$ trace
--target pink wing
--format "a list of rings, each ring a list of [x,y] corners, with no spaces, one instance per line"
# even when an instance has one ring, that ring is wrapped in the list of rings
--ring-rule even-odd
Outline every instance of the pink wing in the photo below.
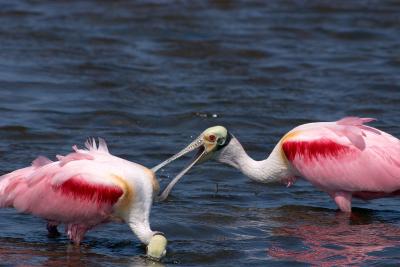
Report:
[[[79,150],[74,146],[75,151],[56,162],[40,157],[33,162],[32,166],[9,173],[0,178],[0,206],[6,206],[13,207],[22,212],[31,213],[49,220],[67,223],[82,223],[95,225],[106,219],[112,211],[113,206],[123,194],[123,190],[113,181],[113,169],[105,160],[115,161],[115,157],[99,149],[95,151]]]
[[[329,122],[305,124],[292,130],[282,142],[282,148],[286,157],[298,174],[323,190],[329,192],[340,191],[374,193],[389,193],[400,190],[400,140],[386,133],[374,128],[363,125],[364,122],[368,122],[372,120],[352,117],[343,119],[337,122]]]

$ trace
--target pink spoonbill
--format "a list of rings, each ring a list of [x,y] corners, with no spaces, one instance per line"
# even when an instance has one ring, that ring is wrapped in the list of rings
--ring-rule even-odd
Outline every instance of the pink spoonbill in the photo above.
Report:
[[[353,197],[365,200],[400,195],[400,140],[389,134],[364,124],[375,120],[370,118],[347,117],[338,121],[332,122],[320,122],[303,124],[289,131],[278,143],[266,160],[256,161],[249,157],[238,140],[222,126],[217,126],[209,128],[200,135],[198,139],[202,140],[205,147],[201,147],[202,155],[196,161],[201,162],[211,158],[219,162],[230,165],[238,169],[252,180],[263,183],[283,182],[288,186],[292,185],[300,176],[328,194],[343,212],[351,212],[351,202]],[[181,176],[179,174],[161,195],[160,199],[165,199],[173,186]]]
[[[58,234],[57,225],[66,224],[66,233],[72,242],[79,245],[88,230],[100,224],[113,221],[126,222],[136,235],[147,247],[147,256],[158,259],[165,256],[167,241],[163,233],[151,230],[149,222],[149,215],[153,199],[159,191],[159,184],[153,171],[141,165],[123,159],[110,154],[104,140],[99,138],[98,146],[93,138],[85,143],[87,149],[79,149],[73,145],[73,152],[65,156],[57,156],[58,161],[52,161],[44,157],[39,157],[28,167],[11,172],[0,177],[0,207],[13,207],[21,212],[33,214],[47,220],[47,229],[52,234]],[[180,156],[198,147],[201,143],[194,143],[187,149],[180,152]]]

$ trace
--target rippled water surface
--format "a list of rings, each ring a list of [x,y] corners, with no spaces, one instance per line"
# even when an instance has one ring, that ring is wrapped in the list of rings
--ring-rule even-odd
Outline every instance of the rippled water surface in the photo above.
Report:
[[[373,125],[400,137],[400,3],[396,1],[83,1],[0,1],[0,170],[2,174],[28,165],[38,154],[52,157],[70,152],[72,144],[82,145],[87,136],[100,136],[106,139],[113,154],[152,167],[181,148],[207,127],[217,124],[225,125],[236,135],[254,158],[263,159],[281,136],[296,125],[307,122],[335,120],[347,115],[354,115],[379,118]],[[354,201],[355,213],[349,218],[340,214],[327,196],[302,180],[290,188],[253,183],[233,168],[208,162],[194,168],[175,188],[169,202],[154,204],[151,216],[152,227],[165,233],[170,241],[168,255],[163,264],[186,266],[251,266],[366,265],[397,264],[400,260],[400,199],[383,199],[370,202]],[[84,243],[80,248],[69,245],[66,236],[48,239],[43,220],[4,208],[0,213],[0,262],[5,265],[88,266],[156,266],[140,257],[145,251],[126,225],[115,224],[103,225],[88,233]],[[188,157],[166,167],[158,178],[163,185],[187,163]]]

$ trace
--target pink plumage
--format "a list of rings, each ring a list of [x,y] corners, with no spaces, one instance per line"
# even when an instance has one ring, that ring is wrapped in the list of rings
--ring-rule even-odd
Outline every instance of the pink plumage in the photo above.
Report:
[[[334,122],[313,123],[299,126],[291,131],[288,138],[283,140],[282,148],[291,165],[298,175],[304,178],[330,195],[341,209],[349,212],[351,208],[351,196],[366,199],[396,195],[400,187],[400,142],[397,138],[377,129],[362,124],[374,120],[351,117]]]
[[[301,125],[291,130],[281,139],[267,158],[259,161],[254,160],[248,156],[238,140],[224,129],[223,146],[216,149],[213,157],[218,161],[232,166],[240,170],[251,179],[258,182],[266,183],[283,182],[289,186],[293,184],[297,178],[303,178],[330,195],[341,210],[351,212],[351,197],[366,199],[395,196],[400,195],[400,140],[387,133],[364,124],[375,120],[370,118],[347,117],[335,122],[318,122]],[[208,135],[221,133],[221,128],[212,127],[205,131]]]
[[[301,157],[302,161],[309,161],[316,160],[321,157],[326,158],[334,158],[347,153],[351,151],[347,146],[339,144],[327,138],[323,138],[313,141],[287,141],[282,144],[282,147],[288,159],[292,161],[297,158]]]
[[[48,229],[56,230],[57,224],[67,224],[66,231],[71,240],[79,245],[86,231],[99,224],[114,220],[121,220],[131,224],[132,229],[145,244],[153,234],[148,224],[148,216],[152,201],[155,180],[154,173],[142,166],[114,156],[110,154],[104,141],[100,140],[99,148],[94,141],[86,143],[88,150],[82,150],[74,146],[74,151],[66,156],[58,156],[59,161],[53,162],[45,157],[39,157],[33,161],[32,166],[17,170],[0,177],[0,207],[13,207],[21,212],[30,213],[43,218],[49,222]],[[135,206],[137,201],[141,203],[139,207]],[[134,209],[137,214],[128,211]],[[136,219],[129,219],[131,215]]]

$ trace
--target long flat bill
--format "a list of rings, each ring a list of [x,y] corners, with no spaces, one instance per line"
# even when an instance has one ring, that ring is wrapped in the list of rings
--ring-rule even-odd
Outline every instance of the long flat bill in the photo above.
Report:
[[[201,135],[195,139],[195,140],[182,150],[166,160],[151,169],[155,174],[159,169],[160,169],[171,162],[192,151],[197,148],[198,148],[204,144],[203,140],[202,139],[202,135]]]
[[[155,200],[160,202],[166,200],[170,192],[174,186],[186,172],[187,173],[207,152],[204,150],[196,159],[185,168],[171,181],[160,195],[155,198]]]

